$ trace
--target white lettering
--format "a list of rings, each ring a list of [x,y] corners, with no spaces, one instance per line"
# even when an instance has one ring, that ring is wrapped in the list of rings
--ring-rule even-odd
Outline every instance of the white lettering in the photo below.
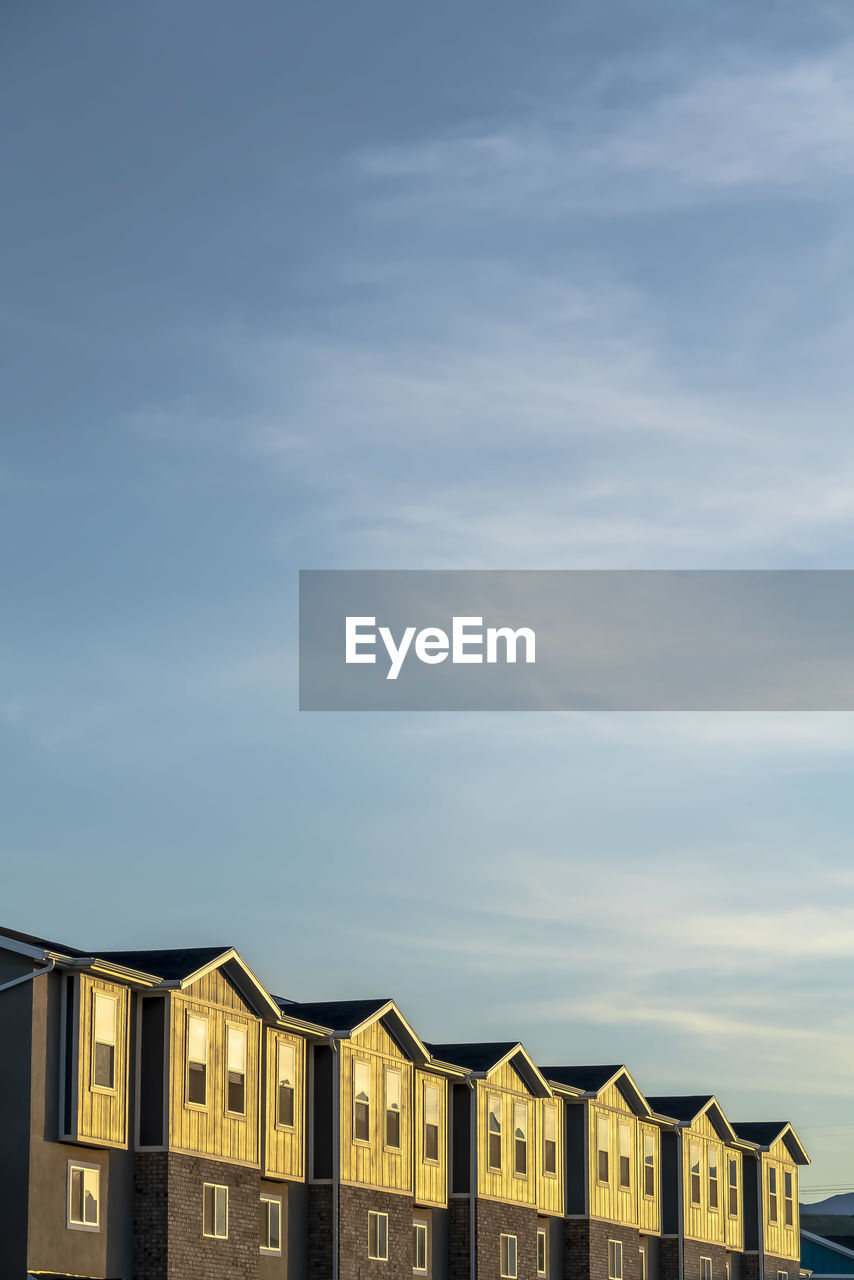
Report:
[[[374,626],[376,621],[375,617],[353,617],[347,616],[345,624],[345,660],[346,664],[359,663],[376,663],[376,654],[358,653],[359,645],[373,645],[377,642],[375,633],[363,635],[358,629],[362,626]]]
[[[439,628],[424,628],[418,634],[415,641],[415,654],[423,662],[430,664],[438,664],[447,658],[449,646],[448,634]]]
[[[415,627],[410,626],[405,629],[400,645],[396,647],[390,628],[379,627],[379,634],[383,641],[391,659],[391,666],[385,679],[396,680],[402,666],[416,630]]]
[[[494,663],[498,661],[497,653],[499,637],[505,642],[505,662],[515,664],[517,660],[517,643],[520,637],[524,642],[525,648],[525,663],[535,663],[535,650],[536,640],[534,630],[524,627],[514,630],[508,627],[500,628],[487,628],[486,639],[487,663]]]
[[[470,626],[482,626],[482,617],[455,617],[452,621],[452,632],[453,640],[452,663],[482,663],[483,659],[482,654],[466,653],[466,646],[477,644],[482,646],[483,640],[482,633],[473,634],[467,633],[466,628]]]

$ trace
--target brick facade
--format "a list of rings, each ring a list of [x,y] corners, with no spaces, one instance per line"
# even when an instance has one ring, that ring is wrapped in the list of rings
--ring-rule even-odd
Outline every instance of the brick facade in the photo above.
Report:
[[[468,1280],[470,1265],[470,1198],[466,1196],[456,1196],[449,1199],[448,1218],[449,1222],[448,1241],[448,1280]]]
[[[661,1238],[659,1250],[659,1280],[679,1280],[680,1262],[680,1243],[678,1238],[671,1236]]]
[[[517,1240],[517,1280],[536,1280],[537,1272],[536,1235],[538,1223],[536,1208],[480,1199],[476,1203],[476,1258],[477,1280],[496,1280],[500,1275],[500,1234],[514,1235]]]
[[[577,1219],[566,1220],[564,1231],[564,1280],[608,1280],[608,1245],[611,1240],[618,1240],[623,1246],[622,1269],[622,1280],[639,1280],[639,1233],[636,1227],[591,1219]]]
[[[712,1280],[726,1280],[726,1267],[727,1249],[723,1246],[685,1238],[683,1248],[683,1280],[701,1280],[701,1256],[711,1259]]]
[[[308,1280],[332,1280],[333,1189],[330,1183],[311,1183],[308,1188]]]
[[[339,1280],[404,1280],[411,1280],[413,1267],[413,1199],[409,1196],[391,1193],[372,1188],[341,1186],[339,1190],[338,1243],[339,1267]],[[371,1260],[368,1255],[368,1215],[371,1211],[388,1214],[388,1261]]]

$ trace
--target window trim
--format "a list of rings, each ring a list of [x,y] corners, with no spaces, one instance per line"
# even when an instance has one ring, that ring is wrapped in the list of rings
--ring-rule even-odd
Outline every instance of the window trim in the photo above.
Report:
[[[610,1186],[611,1163],[610,1158],[610,1141],[611,1133],[610,1116],[597,1111],[596,1116],[596,1180],[598,1185]],[[606,1160],[605,1165],[606,1171],[606,1177],[601,1177],[601,1157],[604,1153]],[[603,1125],[607,1133],[606,1144],[602,1145],[601,1137]]]
[[[707,1148],[707,1184],[708,1210],[713,1213],[718,1213],[720,1209],[720,1149],[717,1144],[710,1144]],[[715,1203],[712,1203],[712,1196],[713,1186]],[[712,1171],[713,1167],[715,1171],[713,1178]],[[714,1167],[712,1161],[714,1155]]]
[[[513,1177],[527,1181],[530,1175],[528,1154],[529,1142],[529,1110],[527,1102],[514,1098],[512,1102],[513,1161]],[[517,1112],[524,1114],[524,1139],[517,1138],[516,1134],[517,1126]],[[524,1144],[525,1171],[520,1171],[518,1164],[518,1144]]]
[[[689,1141],[689,1192],[690,1204],[692,1208],[702,1208],[702,1148],[700,1142]],[[696,1200],[694,1195],[695,1177],[697,1192]],[[695,1162],[694,1157],[695,1151],[697,1157]],[[697,1170],[695,1174],[694,1170],[695,1163]]]
[[[700,1280],[713,1280],[712,1258],[710,1256],[700,1255]],[[708,1264],[708,1275],[706,1275],[706,1269],[703,1264]]]
[[[518,1236],[503,1231],[499,1236],[499,1273],[503,1280],[517,1280],[518,1274]],[[510,1264],[510,1244],[511,1240],[513,1248],[513,1263],[511,1271]],[[505,1250],[504,1241],[508,1242]]]
[[[368,1215],[368,1260],[383,1261],[388,1261],[388,1213],[374,1210],[369,1210]],[[377,1226],[376,1230],[377,1252],[371,1253],[371,1220],[375,1218]],[[385,1226],[385,1254],[379,1253],[380,1241],[380,1220],[384,1220]]]
[[[281,1132],[294,1133],[297,1126],[297,1108],[296,1104],[297,1090],[296,1086],[297,1078],[297,1046],[293,1041],[281,1036],[276,1036],[276,1051],[275,1070],[276,1074],[275,1087],[275,1129]],[[279,1060],[282,1049],[290,1050],[293,1060],[293,1082],[291,1086],[293,1118],[293,1122],[288,1125],[279,1120],[279,1105],[280,1079]]]
[[[490,1091],[487,1095],[487,1172],[502,1172],[503,1162],[503,1099],[501,1094]],[[492,1133],[490,1125],[493,1115],[493,1100],[498,1102],[498,1131],[496,1135]],[[492,1154],[491,1149],[493,1136],[498,1137],[499,1155],[499,1163],[496,1165],[492,1163]]]
[[[413,1241],[414,1251],[412,1271],[415,1275],[428,1275],[430,1271],[430,1234],[428,1220],[420,1217],[413,1219]],[[420,1233],[423,1233],[424,1243],[424,1267],[418,1267],[418,1238]]]
[[[353,1055],[352,1065],[352,1141],[360,1146],[367,1147],[371,1146],[371,1118],[373,1083],[373,1074],[371,1060]],[[367,1104],[357,1103],[357,1069],[360,1065],[367,1070],[368,1080]],[[357,1107],[367,1105],[367,1120],[368,1138],[358,1137],[356,1129],[357,1123]]]
[[[618,1125],[618,1191],[623,1192],[630,1192],[632,1180],[631,1141],[631,1124],[627,1121],[619,1120]],[[623,1181],[623,1160],[627,1160],[628,1172],[628,1181]],[[623,1155],[623,1139],[626,1135],[626,1142],[627,1154]]]
[[[608,1256],[607,1260],[608,1280],[623,1280],[623,1247],[622,1240],[608,1239]],[[613,1251],[614,1264],[612,1268],[612,1245]]]
[[[643,1200],[655,1201],[656,1191],[656,1161],[655,1134],[644,1128],[642,1132],[643,1141],[642,1145],[643,1163]],[[647,1173],[648,1169],[652,1175],[652,1191],[647,1193]],[[647,1159],[647,1150],[648,1144],[651,1150],[651,1159]]]
[[[536,1260],[538,1277],[548,1277],[549,1270],[548,1265],[548,1234],[546,1228],[542,1227],[537,1227],[537,1256]],[[543,1241],[543,1265],[541,1269],[540,1265],[540,1242]]]
[[[224,1101],[225,1114],[230,1118],[246,1121],[248,1112],[248,1095],[249,1029],[247,1025],[230,1020],[226,1020],[225,1029],[225,1043],[224,1066],[225,1073],[224,1088]],[[243,1084],[243,1112],[232,1111],[229,1106],[229,1067],[228,1062],[229,1034],[233,1031],[240,1032],[243,1037],[244,1051]]]
[[[775,1165],[769,1165],[768,1170],[767,1186],[768,1194],[768,1225],[779,1225],[779,1201],[777,1177],[777,1169]],[[772,1204],[773,1200],[773,1217],[771,1212]],[[772,1188],[772,1179],[773,1181],[773,1191]]]
[[[384,1097],[383,1124],[383,1146],[385,1150],[399,1155],[403,1149],[403,1076],[399,1067],[386,1065],[383,1072]],[[393,1113],[389,1106],[388,1080],[392,1076],[396,1076],[398,1083],[398,1108],[396,1113],[398,1118],[398,1144],[394,1145],[388,1141],[388,1125],[389,1115]]]
[[[118,1054],[119,1032],[119,996],[115,995],[97,988],[92,989],[92,1033],[90,1075],[90,1091],[96,1093],[114,1095],[118,1094]],[[114,1030],[114,1039],[112,1043],[113,1053],[113,1086],[104,1086],[95,1083],[96,1048],[99,1043],[110,1043],[97,1040],[97,1003],[99,999],[107,1000],[113,1004]]]
[[[558,1161],[557,1157],[558,1145],[557,1133],[558,1129],[558,1121],[557,1104],[553,1102],[543,1102],[543,1166],[542,1171],[544,1177],[557,1178],[558,1174]],[[547,1169],[547,1142],[552,1142],[554,1149],[554,1170]],[[549,1114],[553,1118],[554,1139],[546,1139],[546,1118]]]
[[[647,1270],[647,1265],[646,1250],[642,1247],[639,1246],[639,1280],[646,1280]]]
[[[210,1063],[210,1039],[211,1019],[207,1013],[200,1013],[188,1008],[186,1012],[185,1031],[185,1085],[184,1106],[190,1109],[200,1111],[208,1111],[210,1095],[209,1085]],[[205,1103],[191,1101],[189,1095],[190,1073],[190,1063],[200,1061],[190,1057],[190,1025],[192,1020],[197,1020],[205,1024]]]
[[[283,1200],[281,1196],[277,1196],[267,1193],[260,1193],[260,1204],[275,1204],[278,1209],[278,1228],[279,1244],[277,1248],[267,1245],[259,1245],[259,1252],[266,1256],[281,1256],[283,1251],[282,1246],[282,1206]],[[269,1239],[269,1208],[267,1214],[267,1235]]]
[[[72,1158],[67,1161],[66,1221],[66,1229],[71,1230],[99,1233],[101,1229],[100,1220],[101,1194],[101,1165],[88,1163]],[[97,1174],[96,1221],[92,1223],[75,1220],[72,1216],[72,1197],[73,1173],[76,1169],[83,1174],[93,1172]],[[85,1175],[83,1190],[85,1195]]]
[[[729,1154],[727,1158],[727,1216],[732,1219],[737,1219],[739,1215],[739,1163],[735,1155]],[[733,1192],[735,1195],[735,1209],[733,1212],[732,1203]],[[735,1181],[733,1181],[733,1171],[735,1171]]]
[[[206,1239],[227,1240],[229,1236],[229,1189],[227,1184],[217,1184],[209,1182],[203,1182],[202,1223],[202,1236]],[[216,1226],[217,1192],[225,1192],[225,1235],[217,1234],[215,1230]],[[212,1219],[211,1224],[213,1229],[210,1233],[205,1230],[205,1192],[209,1187],[214,1191]]]
[[[783,1169],[783,1194],[784,1208],[783,1225],[785,1229],[793,1229],[795,1224],[794,1205],[794,1178],[791,1170]]]
[[[440,1085],[428,1080],[423,1080],[423,1087],[422,1103],[423,1113],[423,1159],[425,1163],[437,1166],[441,1163],[441,1095]],[[433,1157],[427,1155],[427,1138],[428,1122],[427,1090],[433,1090],[436,1095],[436,1106],[437,1122],[435,1126],[437,1140],[436,1144],[437,1156]]]

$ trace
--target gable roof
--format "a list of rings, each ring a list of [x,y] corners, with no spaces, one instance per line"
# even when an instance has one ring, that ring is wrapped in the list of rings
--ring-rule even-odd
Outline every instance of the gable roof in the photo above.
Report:
[[[675,1120],[682,1124],[692,1125],[703,1113],[708,1113],[713,1125],[723,1140],[736,1141],[738,1136],[735,1130],[728,1120],[714,1095],[660,1095],[647,1097],[647,1101],[655,1113]]]
[[[378,1020],[404,1054],[412,1061],[424,1065],[430,1058],[429,1050],[391,997],[338,1001],[294,1002],[281,997],[274,997],[282,1018],[295,1017],[329,1028],[329,1034],[338,1039],[349,1039]]]
[[[21,932],[10,928],[0,927],[0,948],[2,948],[3,940],[7,939],[37,950],[54,952],[63,955],[80,957],[87,954],[77,949],[60,943],[53,942],[37,936]]]
[[[568,1088],[586,1095],[597,1097],[610,1085],[615,1085],[637,1115],[648,1115],[652,1112],[649,1103],[636,1084],[626,1066],[622,1064],[610,1065],[582,1066],[564,1066],[542,1067],[541,1071],[551,1084]]]
[[[741,1122],[733,1124],[734,1130],[740,1138],[764,1148],[768,1148],[779,1139],[782,1138],[795,1163],[805,1165],[810,1164],[810,1159],[789,1121],[775,1121],[773,1122]]]
[[[220,957],[233,950],[226,947],[209,947],[97,952],[98,958],[129,968],[157,974],[164,982],[186,981],[193,978],[199,971],[207,968]]]
[[[520,1042],[471,1042],[467,1043],[429,1043],[427,1047],[435,1059],[461,1068],[476,1076],[486,1076],[505,1062],[510,1062],[533,1096],[545,1097],[552,1096],[552,1090],[542,1073]]]

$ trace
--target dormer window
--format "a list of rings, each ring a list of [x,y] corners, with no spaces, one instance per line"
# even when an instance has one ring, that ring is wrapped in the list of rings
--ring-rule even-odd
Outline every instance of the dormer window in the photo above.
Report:
[[[193,1106],[205,1107],[207,1103],[208,1031],[208,1019],[190,1013],[187,1020],[187,1103]]]
[[[399,1150],[401,1146],[401,1073],[397,1070],[387,1069],[385,1073],[385,1146],[393,1150]]]
[[[276,1125],[281,1128],[293,1128],[295,1120],[295,1047],[291,1043],[279,1041],[277,1047],[277,1081],[276,1104]]]
[[[518,1176],[527,1177],[528,1120],[528,1109],[526,1104],[522,1102],[514,1102],[514,1173]]]
[[[357,1058],[354,1063],[353,1092],[354,1111],[353,1120],[353,1129],[354,1139],[358,1142],[370,1142],[371,1067],[369,1063]]]
[[[246,1116],[246,1079],[247,1035],[246,1028],[228,1024],[226,1029],[227,1053],[227,1110],[230,1115]]]
[[[92,1061],[92,1087],[99,1090],[113,1091],[116,1086],[116,1046],[117,1042],[118,1004],[115,997],[96,991],[93,997],[93,1038]]]
[[[500,1095],[490,1094],[488,1098],[488,1169],[495,1171],[501,1171],[502,1155],[501,1131],[502,1127],[502,1100]]]

